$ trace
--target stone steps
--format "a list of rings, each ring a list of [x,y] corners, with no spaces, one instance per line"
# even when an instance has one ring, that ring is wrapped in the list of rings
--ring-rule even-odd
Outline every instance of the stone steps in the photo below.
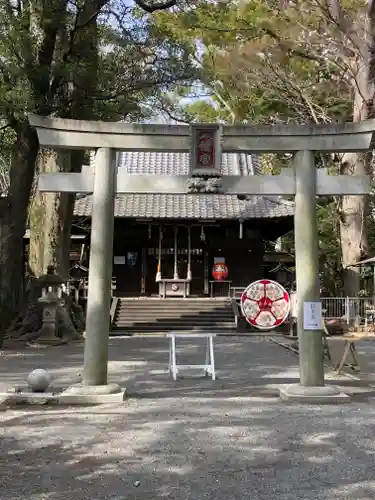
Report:
[[[115,335],[117,331],[123,334],[130,334],[159,332],[161,333],[173,330],[205,330],[214,332],[233,333],[235,329],[235,322],[231,304],[227,299],[220,300],[200,299],[149,299],[139,300],[119,298],[111,334]]]

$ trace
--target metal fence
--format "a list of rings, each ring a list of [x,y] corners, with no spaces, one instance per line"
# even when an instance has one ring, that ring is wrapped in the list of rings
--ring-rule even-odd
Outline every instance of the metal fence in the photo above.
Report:
[[[240,299],[246,287],[230,287],[230,297],[233,299]]]
[[[323,316],[326,318],[343,318],[349,325],[355,321],[364,322],[369,315],[369,311],[375,309],[375,302],[374,297],[321,297]],[[231,297],[236,299],[240,298],[245,288],[243,287],[231,287]]]
[[[344,318],[348,324],[359,319],[364,321],[367,316],[369,311],[373,309],[375,304],[374,297],[321,297],[323,316],[327,318]]]

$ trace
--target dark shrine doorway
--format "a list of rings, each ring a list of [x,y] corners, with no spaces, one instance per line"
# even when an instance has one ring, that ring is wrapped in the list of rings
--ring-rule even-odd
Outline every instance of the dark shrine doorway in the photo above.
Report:
[[[191,277],[190,288],[190,295],[200,296],[204,296],[204,252],[202,248],[192,248],[190,254]],[[159,257],[159,249],[154,247],[146,249],[146,262],[145,291],[146,295],[159,295],[159,285],[156,279]],[[173,279],[175,266],[175,256],[174,247],[161,249],[161,274],[163,279]],[[177,265],[178,275],[180,279],[184,279],[188,277],[188,265],[189,253],[188,248],[178,248],[177,253]]]
[[[142,250],[139,248],[131,248],[126,251],[120,256],[114,256],[114,274],[116,277],[116,291],[118,296],[137,296],[141,295],[142,267]]]

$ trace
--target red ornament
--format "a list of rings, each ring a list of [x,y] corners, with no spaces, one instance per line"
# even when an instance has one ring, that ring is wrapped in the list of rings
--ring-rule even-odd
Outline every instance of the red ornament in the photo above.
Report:
[[[212,269],[212,275],[214,279],[214,280],[219,281],[225,280],[228,276],[229,273],[227,265],[223,262],[218,262],[220,263],[215,263]]]
[[[290,305],[290,299],[289,295],[282,285],[274,281],[264,279],[252,283],[246,288],[241,297],[241,309],[248,323],[257,328],[263,330],[269,330],[283,324],[289,315]]]

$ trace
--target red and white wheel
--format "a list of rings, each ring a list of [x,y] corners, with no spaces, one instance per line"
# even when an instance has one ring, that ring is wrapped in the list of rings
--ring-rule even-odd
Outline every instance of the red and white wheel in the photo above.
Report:
[[[283,286],[276,282],[268,279],[264,279],[252,283],[246,288],[241,297],[241,309],[248,323],[257,328],[263,330],[268,330],[279,326],[285,322],[289,314],[290,308],[290,298],[288,293]]]

